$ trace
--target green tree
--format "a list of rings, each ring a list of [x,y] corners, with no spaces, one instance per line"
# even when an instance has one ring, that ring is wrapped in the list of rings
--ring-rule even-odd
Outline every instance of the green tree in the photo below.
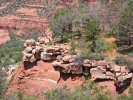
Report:
[[[126,9],[125,10],[121,15],[120,17],[120,21],[118,22],[119,23],[113,26],[112,34],[118,38],[120,42],[121,43],[127,45],[132,45],[133,43],[132,39],[133,41],[133,1],[131,0],[130,0],[128,4]]]
[[[87,40],[96,40],[96,38],[98,35],[100,31],[98,21],[94,19],[90,19],[92,20],[89,20],[86,26],[85,33],[87,36]]]

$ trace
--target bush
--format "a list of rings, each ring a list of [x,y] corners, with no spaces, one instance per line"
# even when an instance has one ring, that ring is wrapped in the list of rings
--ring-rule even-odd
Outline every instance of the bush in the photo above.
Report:
[[[94,42],[91,47],[91,50],[96,53],[102,53],[106,52],[108,47],[109,43],[104,40],[106,39],[101,38],[99,39],[98,39],[95,41]]]
[[[5,79],[1,74],[0,72],[0,100],[2,100],[6,91],[8,87],[8,84],[6,84],[6,80]],[[1,68],[0,71],[1,73]]]
[[[77,46],[74,39],[72,39],[71,42],[70,47],[71,45],[70,53],[72,54],[76,54],[76,50],[75,52]]]
[[[128,66],[130,68],[133,63],[133,61],[126,57],[121,55],[117,56],[115,59],[115,63],[121,66]]]
[[[103,59],[107,56],[105,54],[101,53],[91,53],[93,52],[90,53],[85,50],[82,50],[80,56],[81,54],[81,58],[82,57],[85,59],[94,60],[98,60],[96,61],[101,60],[105,60]]]
[[[25,95],[23,91],[20,90],[17,92],[9,94],[6,98],[6,100],[40,100],[40,99],[34,96],[27,96],[26,93]]]
[[[70,93],[68,89],[66,89],[66,86],[61,87],[63,88],[56,88],[52,90],[47,91],[45,94],[45,96],[46,100],[71,100],[69,99],[70,97]]]
[[[128,2],[128,6],[127,4],[126,8],[122,13],[120,17],[120,18],[119,22],[115,25],[113,25],[112,32],[113,35],[118,38],[120,43],[125,45],[129,45],[129,46],[133,44],[132,37],[133,39],[133,29],[132,31],[133,23],[133,4],[132,0],[127,0]]]
[[[0,67],[6,67],[11,64],[16,64],[17,63],[21,61],[22,61],[22,54],[21,53],[23,49],[23,42],[18,40],[16,40],[16,36],[10,31],[9,30],[10,41],[9,41],[5,44],[0,47],[0,57],[2,61],[0,63]],[[14,59],[14,61],[15,62],[11,63],[11,59]]]
[[[85,81],[81,84],[83,85],[77,86],[76,85],[74,92],[70,92],[67,88],[68,87],[57,88],[46,92],[45,94],[46,100],[109,100],[111,99],[107,96],[107,92],[101,92],[104,91],[100,88],[98,88],[98,86],[94,81],[86,80],[87,81],[83,80]]]

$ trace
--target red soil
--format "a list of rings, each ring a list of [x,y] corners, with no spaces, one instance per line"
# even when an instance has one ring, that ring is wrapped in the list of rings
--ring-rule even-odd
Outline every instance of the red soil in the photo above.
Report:
[[[114,42],[118,39],[114,38],[106,38],[105,40],[110,43]]]
[[[73,90],[76,85],[80,85],[82,83],[79,78],[80,77],[83,75],[76,75],[61,74],[57,71],[55,71],[51,64],[51,62],[44,62],[41,60],[39,61],[33,63],[27,62],[25,62],[20,64],[20,65],[14,72],[11,79],[11,84],[8,89],[6,94],[8,94],[12,92],[15,92],[20,89],[24,91],[27,95],[31,95],[35,94],[37,96],[42,97],[43,93],[44,92],[48,90],[48,89],[52,89],[54,87],[61,87],[61,86],[66,84],[70,90]],[[39,92],[36,92],[37,91]]]
[[[10,40],[10,37],[8,35],[8,31],[4,30],[0,30],[0,46],[6,43],[6,42]]]

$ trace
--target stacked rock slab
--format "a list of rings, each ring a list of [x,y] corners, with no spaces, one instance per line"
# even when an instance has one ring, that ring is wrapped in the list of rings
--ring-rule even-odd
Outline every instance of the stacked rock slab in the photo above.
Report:
[[[114,68],[114,78],[115,84],[119,87],[120,87],[130,84],[132,79],[132,73],[129,73],[129,72],[126,67],[127,66],[121,66],[115,65]]]
[[[132,73],[129,73],[129,72],[126,68],[125,66],[118,66],[114,64],[115,63],[110,61],[108,62],[103,60],[99,61],[94,61],[87,59],[86,59],[82,61],[82,60],[77,57],[79,56],[73,55],[69,55],[65,56],[61,58],[59,59],[61,60],[55,61],[51,64],[55,67],[55,69],[63,73],[79,74],[90,75],[91,75],[92,78],[99,79],[113,79],[117,87],[121,87],[131,83],[132,78]],[[76,59],[78,59],[81,61],[76,61]]]
[[[92,78],[99,79],[113,79],[117,87],[121,87],[131,83],[132,77],[132,73],[131,73],[127,70],[125,66],[119,66],[115,65],[113,61],[106,61],[104,60],[98,61],[86,59],[81,59],[83,58],[77,55],[70,55],[70,48],[69,44],[65,43],[66,44],[61,44],[47,45],[48,41],[49,43],[49,39],[48,39],[42,35],[42,36],[38,38],[38,42],[34,42],[36,41],[32,39],[30,40],[26,40],[26,42],[24,44],[25,50],[24,48],[23,55],[23,60],[25,61],[29,61],[33,62],[38,59],[45,61],[48,61],[57,60],[52,63],[52,64],[55,69],[56,70],[62,73],[66,73],[77,74],[91,75]]]
[[[32,39],[30,40],[26,40],[26,42],[24,44],[25,50],[22,52],[23,56],[23,61],[29,61],[33,62],[38,59],[45,60],[50,61],[48,60],[53,60],[57,59],[57,60],[64,56],[68,55],[69,54],[69,50],[70,48],[68,44],[67,43],[63,44],[51,45],[47,45],[47,43],[51,40],[47,39],[43,34],[42,36],[38,38],[38,42],[34,42],[36,41]]]
[[[107,62],[103,60],[101,61],[95,61],[95,64],[94,62],[90,62],[92,66],[91,67],[90,71],[91,75],[91,77],[98,79],[114,79],[113,68],[112,67],[114,66],[110,66],[111,64],[110,65],[111,61],[110,63],[108,62],[107,64]]]
[[[36,40],[31,39],[30,40],[26,40],[26,42],[24,44],[25,50],[22,52],[23,56],[23,60],[25,61],[29,61],[35,52],[35,46],[36,48],[35,41]]]
[[[67,55],[61,58],[59,59],[61,60],[58,60],[52,63],[52,64],[55,68],[56,69],[61,72],[64,73],[80,74],[84,73],[83,72],[82,65],[82,62],[81,64],[79,60],[78,62],[78,56],[74,55]]]

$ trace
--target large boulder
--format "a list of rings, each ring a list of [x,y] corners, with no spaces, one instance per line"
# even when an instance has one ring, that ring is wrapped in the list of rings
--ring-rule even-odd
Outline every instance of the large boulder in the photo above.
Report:
[[[91,68],[90,70],[91,76],[92,78],[101,79],[114,79],[114,74],[110,72],[106,71],[106,69],[95,68]]]
[[[117,87],[122,87],[127,85],[131,83],[132,79],[132,73],[130,73],[124,76],[122,76],[116,77],[116,75],[114,80]]]

